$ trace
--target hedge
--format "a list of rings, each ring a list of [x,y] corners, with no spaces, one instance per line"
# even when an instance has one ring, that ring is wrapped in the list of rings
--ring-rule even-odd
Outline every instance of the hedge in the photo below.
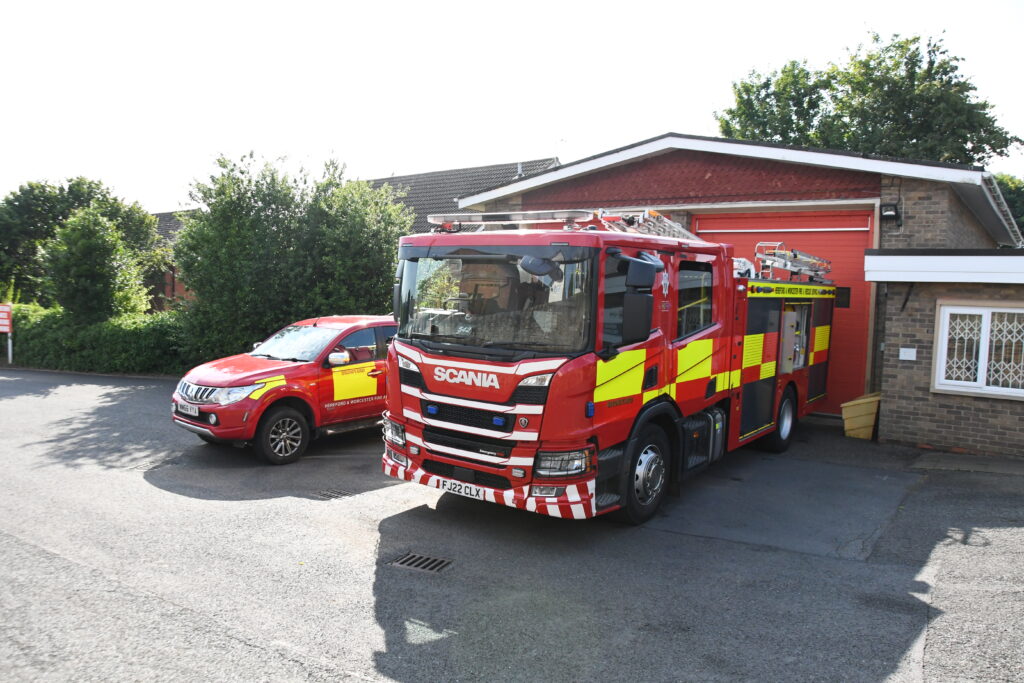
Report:
[[[179,375],[198,363],[193,359],[186,358],[182,350],[183,333],[179,313],[175,311],[127,315],[85,326],[73,324],[63,310],[58,308],[47,309],[33,304],[16,304],[13,311],[14,333],[14,361],[17,366],[77,371],[126,374],[147,373]]]

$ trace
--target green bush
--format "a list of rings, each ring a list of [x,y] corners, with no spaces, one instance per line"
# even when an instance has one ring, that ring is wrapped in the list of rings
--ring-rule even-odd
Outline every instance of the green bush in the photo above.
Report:
[[[14,358],[16,365],[61,370],[112,373],[150,373],[179,375],[198,362],[183,356],[181,322],[177,312],[126,315],[90,325],[75,325],[64,310],[57,308],[48,309],[32,304],[19,304],[14,307]]]

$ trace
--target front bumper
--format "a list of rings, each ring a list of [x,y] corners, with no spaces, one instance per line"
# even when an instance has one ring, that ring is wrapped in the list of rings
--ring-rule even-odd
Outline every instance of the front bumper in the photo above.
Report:
[[[181,413],[177,408],[178,403],[186,403],[176,391],[172,399],[172,420],[174,424],[193,433],[227,441],[247,441],[253,438],[254,426],[258,420],[252,401],[246,399],[240,402],[223,406],[218,404],[195,404],[199,410],[199,415],[194,417]],[[209,414],[216,414],[217,424],[209,424]]]
[[[483,490],[485,501],[554,517],[572,519],[586,519],[596,516],[595,479],[566,486],[564,495],[556,498],[530,496],[530,484],[506,489],[498,489],[472,484]],[[408,466],[400,465],[389,457],[386,448],[382,458],[382,469],[386,475],[399,479],[437,488],[441,488],[441,481],[446,479],[422,470],[410,461]]]

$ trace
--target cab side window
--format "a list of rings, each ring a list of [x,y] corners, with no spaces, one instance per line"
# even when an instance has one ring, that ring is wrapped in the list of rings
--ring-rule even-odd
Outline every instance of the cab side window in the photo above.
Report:
[[[388,348],[396,333],[397,326],[393,325],[383,326],[374,328],[377,332],[378,340],[377,353],[375,357],[376,360],[381,360],[387,357]]]
[[[377,345],[375,331],[371,327],[353,332],[342,338],[338,345],[348,350],[352,363],[369,361],[373,360],[376,354]]]
[[[712,264],[681,261],[679,265],[678,276],[677,331],[677,338],[685,337],[712,325]]]

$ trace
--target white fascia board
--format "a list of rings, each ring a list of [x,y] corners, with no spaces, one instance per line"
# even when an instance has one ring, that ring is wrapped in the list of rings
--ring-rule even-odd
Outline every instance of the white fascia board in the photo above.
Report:
[[[572,163],[533,177],[460,199],[458,208],[464,208],[508,196],[518,194],[566,179],[609,168],[641,158],[675,150],[697,151],[791,163],[858,171],[944,182],[982,185],[983,171],[941,167],[904,162],[870,159],[846,155],[721,141],[668,136],[652,140],[646,143],[576,163]]]
[[[974,283],[1024,284],[1024,256],[967,256],[875,255],[867,254],[865,258],[865,280],[871,282],[919,282]]]

